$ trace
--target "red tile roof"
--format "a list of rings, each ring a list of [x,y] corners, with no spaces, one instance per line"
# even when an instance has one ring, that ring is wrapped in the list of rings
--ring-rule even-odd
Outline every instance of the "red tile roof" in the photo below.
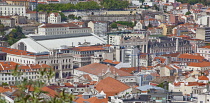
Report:
[[[75,102],[78,103],[83,103],[87,102],[92,103],[108,103],[108,99],[107,98],[99,99],[96,97],[92,97],[88,99],[86,99],[79,97],[81,98],[76,99]]]
[[[123,76],[132,76],[132,75],[128,73],[118,69],[112,66],[109,66],[104,64],[96,63],[92,63],[94,64],[90,64],[76,69],[80,71],[81,71],[95,75],[100,76],[105,73],[106,73],[106,72],[108,69],[109,67],[110,72],[116,75]]]
[[[187,65],[189,66],[198,67],[209,67],[210,66],[210,62],[197,62],[199,63],[195,62],[191,62]]]
[[[54,14],[55,16],[56,17],[61,14],[57,13],[51,13],[47,16],[51,16],[49,15]]]
[[[42,87],[41,90],[47,92],[46,94],[52,97],[56,97],[54,96],[58,95],[57,92],[52,89],[50,89],[50,88],[46,86],[47,87]]]
[[[10,18],[10,16],[0,16],[0,18]]]
[[[3,52],[11,54],[20,55],[28,55],[33,53],[31,52],[30,52],[22,50],[14,49],[10,48],[0,47],[0,50]]]
[[[23,65],[13,62],[8,62],[4,61],[6,62],[0,62],[0,66],[1,64],[0,69],[1,70],[14,70],[18,64],[18,69],[27,70],[28,68],[28,72],[32,71],[34,69],[46,68],[50,68],[50,66],[45,64],[40,64],[42,65],[37,64],[33,64]]]
[[[133,67],[129,68],[121,68],[119,69],[128,73],[133,73],[133,71],[136,71],[136,67]]]
[[[198,79],[201,80],[209,80],[209,78],[205,76],[199,76]]]
[[[91,81],[92,79],[88,74],[84,74],[83,77],[88,80]]]
[[[77,51],[92,51],[101,50],[105,50],[105,47],[109,47],[111,45],[101,45],[97,46],[88,46],[76,47],[72,48],[72,50]]]
[[[102,62],[104,62],[112,64],[119,64],[120,62],[110,60],[106,59]]]
[[[205,46],[201,47],[201,48],[205,48],[210,49],[210,45]]]
[[[160,63],[164,63],[166,59],[159,57],[155,57],[154,60],[160,60],[162,62]]]
[[[117,94],[130,88],[130,87],[123,83],[113,78],[109,77],[106,78],[100,81],[99,82],[95,87],[96,90],[100,92],[103,90],[106,95],[109,96],[113,96]]]
[[[184,54],[180,54],[178,58],[189,59],[193,59],[202,60],[206,59],[202,56],[199,56],[201,55],[197,53],[193,54],[190,54],[186,53]]]
[[[205,86],[206,84],[206,83],[192,82],[187,82],[187,83],[182,82],[181,82],[174,83],[174,86],[179,86],[183,83],[184,83],[184,86]]]

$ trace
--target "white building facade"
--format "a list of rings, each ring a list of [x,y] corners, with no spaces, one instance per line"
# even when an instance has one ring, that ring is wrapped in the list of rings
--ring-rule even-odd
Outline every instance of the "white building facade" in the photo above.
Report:
[[[49,53],[45,52],[41,53],[32,53],[27,51],[14,49],[6,48],[1,48],[3,52],[6,52],[7,54],[6,61],[13,61],[13,62],[26,65],[31,64],[46,64],[50,66],[55,69],[56,73],[56,78],[64,78],[69,76],[72,75],[73,71],[72,68],[72,55],[67,53],[57,53],[57,51],[53,51]],[[20,53],[17,53],[18,52]]]
[[[48,16],[48,23],[61,23],[61,17],[59,13],[50,13]]]
[[[39,26],[38,27],[38,34],[41,35],[59,35],[66,34],[70,34],[74,33],[72,34],[79,33],[91,33],[91,29],[89,28],[85,28],[85,27],[83,28],[79,27],[76,25],[72,23],[63,23],[61,24],[43,24]]]
[[[107,22],[99,21],[91,21],[87,24],[89,25],[87,26],[91,28],[93,33],[100,36],[105,36],[107,32],[108,28],[107,30]]]
[[[2,16],[17,15],[22,16],[26,16],[26,7],[24,6],[8,5],[0,5],[0,15]]]

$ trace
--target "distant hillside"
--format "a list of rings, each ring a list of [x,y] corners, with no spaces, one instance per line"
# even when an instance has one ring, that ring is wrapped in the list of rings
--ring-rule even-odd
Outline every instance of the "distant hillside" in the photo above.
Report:
[[[198,3],[201,3],[205,5],[210,5],[210,0],[177,0],[179,2],[192,4],[191,5]]]

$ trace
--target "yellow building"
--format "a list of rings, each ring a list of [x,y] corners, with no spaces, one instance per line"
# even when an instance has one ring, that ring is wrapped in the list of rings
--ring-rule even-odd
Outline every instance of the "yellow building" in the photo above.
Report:
[[[8,3],[10,5],[16,5],[25,6],[27,10],[29,7],[29,0],[5,0],[7,4]]]
[[[160,27],[162,27],[163,28],[162,35],[167,35],[167,24],[164,23],[160,24],[159,28]]]

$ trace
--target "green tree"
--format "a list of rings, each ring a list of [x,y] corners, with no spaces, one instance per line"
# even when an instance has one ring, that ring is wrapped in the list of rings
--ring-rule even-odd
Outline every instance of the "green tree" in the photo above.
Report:
[[[129,27],[133,27],[134,25],[134,23],[133,22],[123,21],[118,21],[115,23],[123,25],[127,25]]]
[[[42,93],[47,94],[48,92],[43,91],[41,88],[45,86],[46,86],[45,78],[47,78],[48,82],[47,81],[48,85],[50,83],[50,79],[54,77],[55,73],[54,69],[50,68],[41,68],[41,70],[36,72],[40,75],[38,80],[28,80],[27,78],[23,78],[23,81],[17,81],[16,86],[17,84],[18,89],[18,93],[16,94],[15,103],[71,103],[73,101],[74,97],[72,94],[67,94],[64,90],[56,95],[57,96],[53,97],[49,100],[44,100],[46,99],[41,97]],[[20,71],[18,67],[20,66],[16,65],[15,69],[10,73],[15,77],[19,77],[23,74],[18,71]],[[32,89],[33,87],[33,92],[29,91],[31,87]]]
[[[190,15],[192,13],[189,11],[184,14],[186,15]]]
[[[14,44],[14,43],[23,38],[25,38],[25,36],[22,32],[22,28],[18,26],[16,27],[14,27],[16,28],[12,30],[9,34],[5,36],[4,40],[8,42],[10,46],[11,45]]]
[[[117,23],[113,23],[109,26],[111,26],[111,28],[117,28]]]
[[[102,6],[106,9],[124,9],[128,7],[129,3],[128,1],[114,0],[103,0],[101,3]]]
[[[61,15],[61,21],[66,21],[67,19],[67,17],[61,12],[58,13]]]

